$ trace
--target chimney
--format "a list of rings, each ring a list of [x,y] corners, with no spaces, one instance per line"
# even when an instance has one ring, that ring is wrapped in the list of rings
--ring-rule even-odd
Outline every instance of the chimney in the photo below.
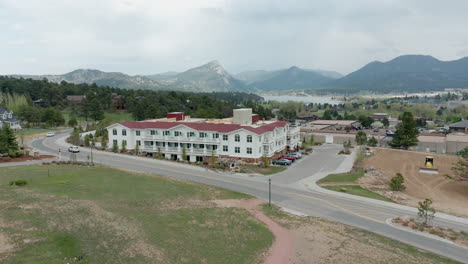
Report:
[[[185,120],[184,112],[169,112],[171,113],[167,113],[167,118],[175,118],[177,122],[178,121],[182,121]]]
[[[245,125],[251,125],[252,123],[252,109],[250,108],[243,108],[239,109],[234,109],[233,112],[233,122],[234,124]]]

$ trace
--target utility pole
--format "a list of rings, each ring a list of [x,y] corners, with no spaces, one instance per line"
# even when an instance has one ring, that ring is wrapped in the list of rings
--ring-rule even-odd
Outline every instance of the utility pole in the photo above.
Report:
[[[269,185],[269,205],[271,208],[271,178],[268,179]]]

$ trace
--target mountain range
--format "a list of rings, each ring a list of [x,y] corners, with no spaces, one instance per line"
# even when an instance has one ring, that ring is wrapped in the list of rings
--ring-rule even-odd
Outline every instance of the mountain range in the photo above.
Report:
[[[441,90],[445,88],[468,88],[468,57],[452,61],[441,61],[431,56],[419,55],[403,55],[387,62],[374,61],[357,70],[345,76],[333,71],[302,69],[295,66],[285,69],[273,71],[260,70],[241,72],[233,76],[225,70],[218,61],[213,61],[198,67],[193,68],[183,72],[168,72],[150,75],[137,75],[133,76],[117,72],[104,72],[97,70],[81,69],[61,75],[10,75],[17,78],[47,79],[52,82],[91,83],[129,89],[172,90],[198,92],[227,92],[232,91],[261,93],[266,92],[278,92],[299,90],[313,92],[355,93],[364,91],[378,93],[401,92],[417,92]]]

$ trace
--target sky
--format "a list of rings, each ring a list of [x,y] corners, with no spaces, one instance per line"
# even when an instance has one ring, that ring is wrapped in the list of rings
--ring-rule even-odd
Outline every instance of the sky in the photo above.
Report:
[[[169,71],[183,71],[217,59],[230,73],[261,69],[273,70],[295,66],[302,68],[332,70],[347,74],[374,60],[387,61],[404,54],[418,54],[431,55],[441,60],[452,60],[468,56],[468,35],[466,29],[468,25],[468,1],[464,0],[289,0],[137,0],[0,0],[0,74],[61,74],[82,68],[131,74],[152,74]]]

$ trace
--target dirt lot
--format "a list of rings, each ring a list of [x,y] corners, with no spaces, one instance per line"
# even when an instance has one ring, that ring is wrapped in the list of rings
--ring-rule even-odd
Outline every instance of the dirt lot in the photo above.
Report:
[[[349,263],[456,263],[449,260],[416,249],[399,242],[368,232],[348,226],[318,218],[310,217],[300,217],[291,215],[283,212],[276,208],[270,209],[263,207],[266,214],[271,217],[289,230],[293,236],[294,254],[288,263],[295,264],[322,264],[336,263],[338,264]]]
[[[364,187],[376,190],[397,202],[413,206],[417,206],[417,202],[423,199],[428,198],[434,202],[434,206],[437,210],[460,216],[468,217],[468,181],[457,181],[446,178],[446,174],[453,175],[451,168],[458,158],[453,156],[431,154],[434,158],[434,165],[439,170],[439,174],[427,174],[419,172],[419,168],[424,166],[426,153],[419,153],[407,151],[378,148],[374,150],[374,155],[363,161],[364,168],[375,168],[376,173],[370,176],[368,172],[364,177],[360,178],[358,182]],[[389,179],[399,172],[404,176],[406,189],[401,193],[397,193],[389,192],[388,185]]]

